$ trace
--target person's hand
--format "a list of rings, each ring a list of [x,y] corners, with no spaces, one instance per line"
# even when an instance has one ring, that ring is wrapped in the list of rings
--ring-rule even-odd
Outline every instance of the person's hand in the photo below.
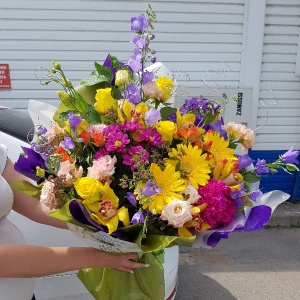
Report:
[[[91,254],[90,258],[94,261],[92,263],[94,268],[109,268],[127,272],[132,272],[137,268],[144,268],[149,266],[142,263],[140,263],[136,261],[138,258],[138,254],[136,253],[122,254],[112,255],[105,253],[102,252],[94,248],[89,248],[90,254]]]

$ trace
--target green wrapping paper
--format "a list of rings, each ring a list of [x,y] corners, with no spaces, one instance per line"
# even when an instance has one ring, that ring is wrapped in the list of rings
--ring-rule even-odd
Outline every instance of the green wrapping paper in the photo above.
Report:
[[[164,300],[165,295],[164,272],[161,262],[151,253],[144,253],[139,261],[149,265],[149,267],[141,269],[135,269],[133,273],[122,272],[112,269],[87,269],[79,270],[77,276],[96,300],[153,300]]]

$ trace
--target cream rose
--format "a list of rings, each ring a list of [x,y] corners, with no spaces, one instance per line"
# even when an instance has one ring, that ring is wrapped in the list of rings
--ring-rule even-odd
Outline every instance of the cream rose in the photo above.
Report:
[[[191,205],[186,201],[173,198],[172,202],[166,205],[163,209],[160,218],[163,220],[168,221],[169,224],[179,228],[179,227],[183,227],[184,224],[188,221],[192,219],[191,210]]]

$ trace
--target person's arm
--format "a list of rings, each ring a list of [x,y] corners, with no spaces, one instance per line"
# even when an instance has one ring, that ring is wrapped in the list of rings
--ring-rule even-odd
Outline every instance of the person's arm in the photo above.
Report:
[[[37,200],[19,191],[13,190],[14,197],[13,210],[30,219],[36,222],[49,225],[60,228],[67,229],[67,225],[65,222],[50,216],[47,214],[51,211],[47,206],[41,203]],[[15,171],[13,167],[13,163],[8,159],[7,162],[6,167],[4,171],[3,176],[9,184],[10,183],[20,180],[27,180],[26,177]]]
[[[0,244],[0,277],[9,278],[26,278],[43,276],[75,270],[85,268],[111,268],[127,272],[132,272],[136,268],[145,268],[144,264],[131,261],[137,259],[138,255],[134,253],[118,255],[110,255],[102,252],[94,248],[80,247],[46,247],[26,245],[8,244]]]

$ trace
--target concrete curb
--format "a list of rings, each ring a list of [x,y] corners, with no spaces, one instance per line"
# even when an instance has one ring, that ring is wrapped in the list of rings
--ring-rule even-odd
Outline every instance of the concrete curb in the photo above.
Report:
[[[296,201],[295,203],[293,202],[287,202],[282,204],[277,207],[272,215],[272,216],[267,225],[267,226],[276,227],[280,226],[281,227],[300,227],[300,201]]]

